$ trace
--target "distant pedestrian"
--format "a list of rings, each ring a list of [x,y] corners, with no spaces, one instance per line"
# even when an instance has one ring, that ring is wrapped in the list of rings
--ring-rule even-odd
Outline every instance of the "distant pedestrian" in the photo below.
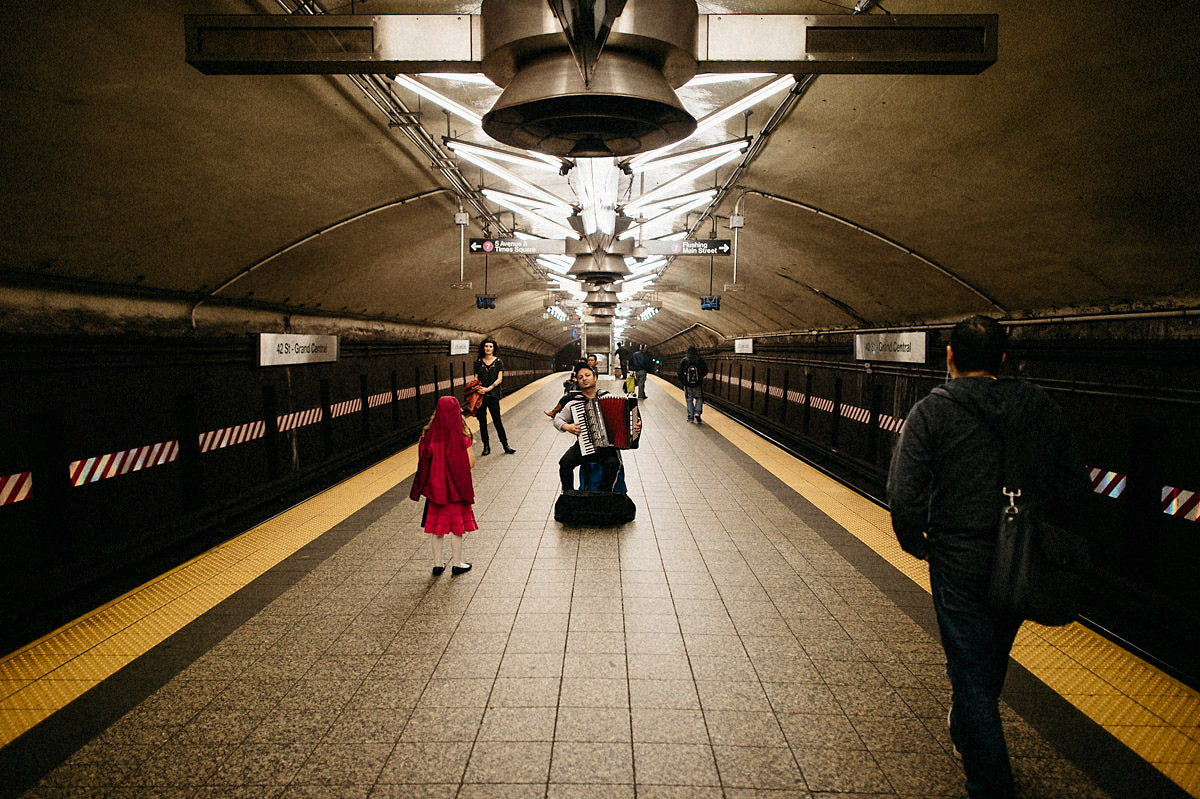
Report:
[[[677,369],[677,377],[684,388],[686,412],[688,422],[702,423],[703,398],[702,383],[708,372],[707,364],[694,346],[689,346]]]
[[[498,344],[491,338],[484,340],[479,346],[478,357],[474,365],[474,374],[482,385],[480,392],[484,397],[477,413],[483,447],[481,455],[490,455],[490,444],[487,426],[487,416],[490,408],[492,420],[504,452],[510,455],[516,451],[509,446],[501,417],[500,400],[502,395],[503,361],[497,356]]]
[[[443,573],[446,565],[443,552],[443,536],[451,533],[452,574],[457,575],[470,570],[472,565],[462,560],[462,536],[478,529],[472,506],[474,497],[471,470],[476,462],[472,448],[473,439],[458,402],[454,396],[439,397],[435,411],[424,430],[418,446],[418,466],[410,492],[410,499],[417,501],[423,496],[425,500],[422,522],[425,533],[431,535],[433,560],[432,575],[437,576]]]
[[[634,374],[638,399],[646,399],[645,387],[645,383],[647,375],[651,367],[651,360],[645,344],[642,344],[632,356],[630,360],[630,366]]]
[[[932,597],[952,691],[951,709],[948,719],[951,740],[961,756],[969,796],[1007,799],[1014,796],[1013,776],[998,705],[1011,648],[1023,619],[992,608],[987,600],[1002,505],[1002,466],[1006,457],[1016,458],[1020,467],[1022,498],[1043,507],[1061,525],[1087,495],[1086,472],[1076,457],[1063,412],[1040,387],[1021,380],[997,380],[996,373],[1005,357],[1007,336],[1002,326],[991,317],[973,316],[955,325],[945,353],[951,380],[917,403],[909,412],[890,464],[887,489],[893,528],[904,552],[928,561]],[[1006,443],[1015,451],[1001,455]],[[1020,431],[1009,438],[1001,431]]]

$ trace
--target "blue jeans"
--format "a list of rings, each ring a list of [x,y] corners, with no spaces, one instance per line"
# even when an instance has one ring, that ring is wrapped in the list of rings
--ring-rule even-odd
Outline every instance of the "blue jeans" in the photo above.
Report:
[[[687,411],[687,417],[689,421],[695,417],[701,415],[703,408],[703,394],[700,386],[684,386],[685,403]]]
[[[990,575],[973,570],[959,570],[948,564],[940,564],[936,553],[931,553],[930,577],[934,604],[953,694],[950,736],[962,757],[968,794],[972,797],[1014,797],[1011,767],[998,705],[1006,674],[1010,651],[1021,621],[990,609],[986,600]]]

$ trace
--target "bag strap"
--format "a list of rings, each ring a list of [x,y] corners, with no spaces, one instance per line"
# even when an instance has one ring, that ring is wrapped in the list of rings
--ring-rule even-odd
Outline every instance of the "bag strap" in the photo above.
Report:
[[[1006,511],[1009,512],[1016,507],[1016,500],[1022,495],[1021,486],[1022,482],[1016,460],[1012,453],[1013,447],[1009,446],[1012,439],[1011,432],[1016,424],[1013,412],[1009,409],[1003,421],[1003,428],[999,427],[990,419],[985,416],[973,405],[955,396],[943,386],[938,386],[933,392],[948,399],[967,411],[996,435],[1000,443],[1001,463],[1001,480],[1000,491],[1008,500]]]

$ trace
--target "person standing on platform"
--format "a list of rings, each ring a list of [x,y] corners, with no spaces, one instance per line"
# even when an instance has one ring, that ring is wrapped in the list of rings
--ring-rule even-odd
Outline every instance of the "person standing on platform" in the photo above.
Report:
[[[410,492],[410,499],[416,501],[425,496],[422,524],[426,533],[431,535],[433,560],[432,575],[442,575],[446,565],[443,552],[443,536],[451,533],[452,575],[458,575],[470,570],[471,564],[464,562],[462,556],[462,538],[466,533],[479,529],[471,506],[474,498],[471,471],[474,465],[473,439],[457,400],[450,395],[439,398],[433,415],[423,431],[418,448],[418,466]]]
[[[645,344],[642,344],[633,354],[630,359],[630,367],[634,372],[637,395],[639,399],[646,399],[645,384],[647,374],[651,367],[650,357]]]
[[[1009,439],[1022,444],[1019,453],[1023,494],[1063,519],[1087,493],[1086,471],[1076,457],[1063,412],[1040,387],[1021,380],[998,380],[996,374],[1005,357],[1007,333],[992,317],[973,316],[955,325],[945,353],[951,380],[917,403],[908,414],[890,464],[887,491],[893,528],[904,552],[929,562],[931,591],[953,695],[948,721],[952,743],[962,759],[970,797],[1013,797],[1015,786],[998,705],[1011,648],[1022,619],[993,609],[987,600],[998,527],[1002,510],[1002,432],[1006,430],[1022,431]]]
[[[622,379],[626,377],[630,370],[629,363],[632,354],[630,350],[627,342],[622,342],[618,347],[615,354],[618,362],[618,366],[620,370],[620,376]]]
[[[498,346],[494,339],[487,338],[479,345],[478,357],[474,365],[474,373],[482,386],[481,390],[483,401],[478,410],[477,415],[483,447],[481,455],[490,455],[490,444],[487,426],[487,416],[489,409],[501,445],[505,453],[511,454],[516,451],[509,446],[501,417],[500,400],[502,396],[503,362],[497,355]]]
[[[702,380],[707,376],[708,370],[706,363],[694,346],[689,346],[677,369],[677,377],[684,388],[686,412],[688,422],[702,423],[701,416],[703,408]]]

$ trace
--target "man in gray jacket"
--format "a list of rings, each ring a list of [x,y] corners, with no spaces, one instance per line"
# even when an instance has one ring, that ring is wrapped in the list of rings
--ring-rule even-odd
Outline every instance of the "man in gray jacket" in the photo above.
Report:
[[[1011,647],[1022,620],[991,609],[987,601],[996,536],[1002,505],[1002,430],[1021,470],[1023,499],[1041,504],[1062,522],[1087,490],[1086,472],[1077,460],[1063,413],[1041,388],[1023,380],[997,380],[996,373],[1005,357],[1007,334],[995,319],[975,315],[954,327],[945,353],[951,380],[917,403],[908,414],[891,462],[887,489],[893,528],[903,550],[929,562],[931,590],[952,689],[949,723],[952,742],[962,757],[970,797],[1013,797],[1015,788],[998,705]]]

